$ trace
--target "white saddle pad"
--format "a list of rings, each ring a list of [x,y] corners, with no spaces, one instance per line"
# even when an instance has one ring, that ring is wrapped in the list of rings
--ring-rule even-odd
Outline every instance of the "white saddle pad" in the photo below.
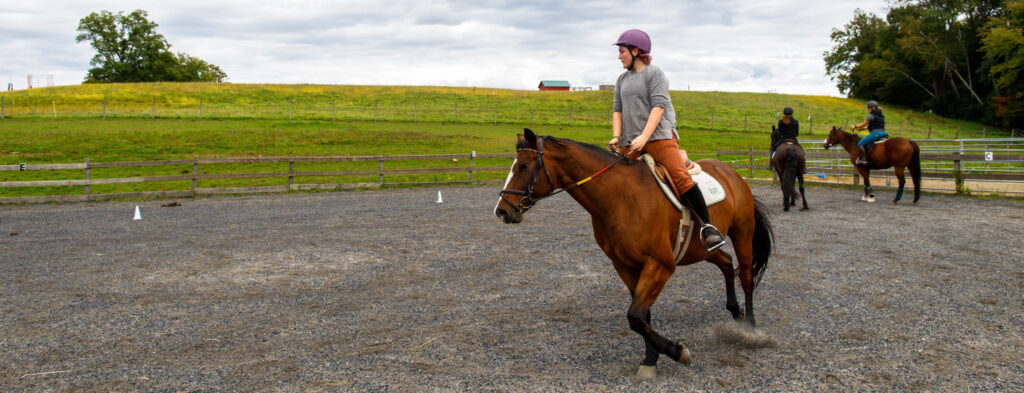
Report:
[[[693,180],[699,187],[705,200],[706,205],[710,206],[725,199],[726,194],[724,189],[716,179],[703,171],[699,164],[695,162],[693,168],[688,170]],[[679,211],[684,211],[683,207],[672,190],[672,187],[662,182],[655,169],[655,161],[647,153],[638,158],[646,163],[666,196]]]

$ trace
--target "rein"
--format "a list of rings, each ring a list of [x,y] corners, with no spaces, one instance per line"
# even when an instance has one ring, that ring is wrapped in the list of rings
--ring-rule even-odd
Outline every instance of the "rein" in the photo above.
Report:
[[[515,208],[517,213],[521,213],[525,210],[533,206],[536,202],[553,196],[557,194],[580,186],[592,180],[626,158],[626,156],[622,155],[610,164],[592,175],[563,188],[556,188],[553,183],[549,172],[544,163],[543,156],[543,138],[537,138],[537,149],[521,148],[516,151],[532,151],[536,153],[538,164],[534,168],[531,179],[527,187],[526,191],[502,189],[499,193],[500,198],[507,203]],[[543,168],[549,184],[553,191],[546,195],[538,196],[533,196],[535,184],[539,176],[539,170]],[[505,197],[505,194],[521,195],[521,198],[518,204],[514,204]]]

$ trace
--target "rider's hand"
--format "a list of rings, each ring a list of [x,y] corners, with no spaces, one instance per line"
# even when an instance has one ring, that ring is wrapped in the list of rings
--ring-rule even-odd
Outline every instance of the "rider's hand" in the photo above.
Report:
[[[617,153],[617,150],[619,146],[620,141],[619,137],[613,137],[608,143],[609,150],[613,152],[613,153]]]
[[[647,138],[646,138],[641,135],[634,139],[633,140],[630,145],[631,151],[638,152],[642,151],[647,142]]]

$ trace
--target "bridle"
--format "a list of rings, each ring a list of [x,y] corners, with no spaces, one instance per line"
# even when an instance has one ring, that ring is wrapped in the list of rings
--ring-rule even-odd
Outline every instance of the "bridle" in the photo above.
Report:
[[[577,187],[597,177],[613,166],[625,159],[627,155],[622,155],[609,165],[592,175],[564,188],[556,188],[552,181],[550,173],[546,167],[543,158],[543,138],[537,137],[537,149],[523,148],[517,149],[517,152],[524,151],[531,151],[536,153],[538,163],[534,167],[530,182],[528,183],[526,191],[504,189],[499,192],[500,198],[515,209],[517,213],[521,213],[534,205],[540,200],[548,198],[557,194]],[[534,196],[534,188],[542,167],[552,191],[546,195]],[[521,197],[518,204],[514,204],[506,198],[505,194],[520,195]]]

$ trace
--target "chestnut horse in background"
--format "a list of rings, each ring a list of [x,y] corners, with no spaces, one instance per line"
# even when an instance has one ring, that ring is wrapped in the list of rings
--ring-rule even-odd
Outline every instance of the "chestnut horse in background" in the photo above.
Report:
[[[868,167],[856,165],[855,161],[858,153],[857,144],[861,137],[833,126],[824,145],[825,150],[835,145],[841,145],[850,155],[856,169],[864,180],[864,195],[862,199],[870,202],[874,202],[875,195],[870,184],[869,173],[871,169],[884,169],[892,167],[900,185],[892,204],[898,204],[902,197],[905,184],[904,167],[910,170],[914,186],[914,203],[916,204],[920,197],[921,168],[920,163],[920,149],[917,143],[907,138],[901,137],[890,138],[882,143],[876,143],[872,149],[867,152]]]
[[[524,213],[540,200],[565,190],[591,215],[595,239],[629,290],[632,300],[627,313],[629,327],[644,338],[646,353],[638,373],[642,377],[653,377],[659,354],[665,354],[674,360],[689,364],[689,352],[685,347],[662,336],[652,328],[650,310],[677,265],[673,251],[681,215],[663,193],[646,164],[626,159],[596,146],[553,137],[539,137],[527,128],[517,142],[517,153],[494,213],[506,223],[520,223]],[[707,252],[698,241],[691,242],[678,266],[707,260],[720,268],[726,283],[726,306],[735,320],[745,319],[752,327],[754,323],[753,293],[764,273],[772,248],[772,228],[763,205],[754,198],[748,185],[733,168],[717,160],[699,160],[700,167],[720,182],[727,194],[725,200],[708,207],[712,223],[731,238],[738,264],[738,274],[745,297],[745,312],[741,314],[735,294],[733,258],[721,249]],[[691,230],[699,229],[698,225],[691,225]]]
[[[803,149],[795,140],[787,139],[777,146],[774,154],[771,158],[771,165],[780,178],[783,195],[783,201],[784,211],[789,211],[790,206],[795,206],[797,197],[797,190],[794,182],[799,182],[799,195],[802,200],[803,207],[800,209],[804,211],[809,210],[806,200],[804,182],[805,153]],[[773,124],[771,136],[773,143],[777,137],[777,130]]]

